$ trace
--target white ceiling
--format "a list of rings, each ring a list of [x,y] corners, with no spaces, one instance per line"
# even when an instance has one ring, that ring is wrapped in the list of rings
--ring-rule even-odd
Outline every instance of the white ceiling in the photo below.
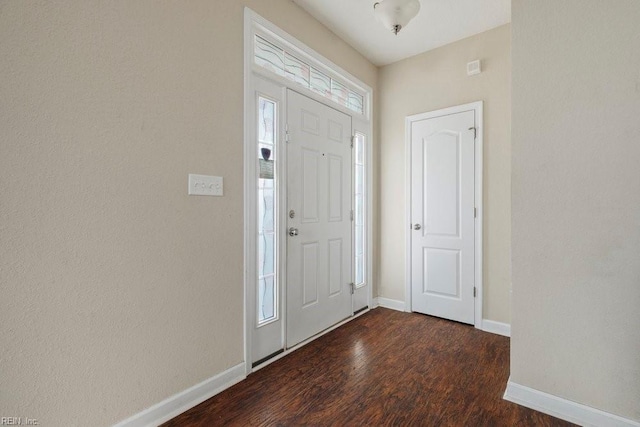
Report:
[[[383,27],[375,18],[372,5],[378,0],[292,0],[303,8],[378,66],[385,65],[488,30],[510,22],[511,18],[511,0],[420,0],[421,8],[419,13],[397,36]]]

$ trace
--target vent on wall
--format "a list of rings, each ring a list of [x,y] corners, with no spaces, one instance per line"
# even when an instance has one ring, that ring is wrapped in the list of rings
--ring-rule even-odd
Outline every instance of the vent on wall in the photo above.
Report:
[[[481,65],[480,60],[474,60],[476,61],[469,62],[467,65],[467,75],[470,76],[478,74],[482,73],[481,72]]]

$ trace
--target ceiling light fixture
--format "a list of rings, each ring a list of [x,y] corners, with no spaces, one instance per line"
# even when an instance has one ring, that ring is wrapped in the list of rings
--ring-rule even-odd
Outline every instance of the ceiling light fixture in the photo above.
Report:
[[[420,9],[420,4],[419,0],[383,0],[374,4],[374,13],[378,21],[379,21],[388,29],[397,35],[399,31],[407,25],[418,13]]]

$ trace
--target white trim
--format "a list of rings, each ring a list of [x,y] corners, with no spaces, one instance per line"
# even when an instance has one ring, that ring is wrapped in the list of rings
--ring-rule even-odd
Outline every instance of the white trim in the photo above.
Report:
[[[486,319],[482,319],[482,329],[483,331],[507,337],[511,337],[511,325],[506,323],[499,322]]]
[[[474,280],[477,293],[475,298],[474,319],[474,324],[477,329],[482,329],[483,285],[482,281],[483,261],[483,130],[483,101],[470,103],[405,117],[405,206],[406,212],[405,245],[406,249],[405,270],[405,311],[412,312],[411,281],[411,231],[409,227],[412,221],[411,216],[411,138],[410,131],[412,122],[468,111],[474,111],[476,128],[475,153],[475,206],[477,210],[477,215],[475,219],[475,263]]]
[[[467,106],[474,108],[476,124],[475,159],[475,205],[476,209],[475,228],[475,278],[474,280],[477,293],[475,303],[475,324],[477,329],[482,324],[483,314],[483,210],[483,161],[484,155],[483,146],[484,122],[483,101],[472,103]]]
[[[410,227],[412,221],[411,204],[411,190],[412,186],[411,171],[411,150],[410,121],[408,116],[405,119],[405,214],[406,220],[404,228]],[[411,277],[412,273],[411,262],[412,251],[411,238],[411,230],[405,230],[405,312],[412,312],[412,294]]]
[[[251,100],[253,96],[253,81],[250,77],[253,58],[249,58],[249,52],[253,46],[252,35],[251,17],[245,8],[244,19],[244,92],[243,119],[244,128],[243,155],[244,202],[243,215],[244,224],[243,231],[243,305],[243,332],[245,368],[245,376],[251,372],[250,362],[252,353],[252,340],[251,342],[253,324],[250,320],[250,315],[246,307],[253,306],[253,293],[249,293],[248,283],[253,281],[256,267],[249,267],[255,257],[254,252],[257,238],[251,234],[255,231],[253,227],[247,227],[255,220],[256,212],[256,196],[257,192],[255,188],[255,172],[251,166],[253,155],[248,148],[248,142],[253,134],[253,127],[248,126],[254,116],[248,105],[252,105]]]
[[[640,422],[628,419],[581,404],[550,394],[528,387],[516,383],[509,379],[506,390],[504,395],[504,399],[509,401],[582,426],[605,427],[640,427]]]
[[[365,136],[364,157],[364,180],[365,186],[364,203],[365,219],[364,217],[365,233],[364,245],[365,259],[364,283],[360,288],[367,285],[367,307],[373,308],[373,268],[372,264],[373,242],[373,212],[373,173],[372,169],[373,161],[374,142],[370,122],[361,117],[352,117],[353,137],[358,133]],[[353,151],[353,159],[352,164],[355,165],[356,160],[355,155],[355,151]],[[355,233],[355,221],[353,224],[353,230]],[[355,268],[352,273],[355,280]],[[355,235],[354,237],[354,251],[355,249]],[[355,213],[355,204],[352,207]],[[355,181],[355,169],[353,176]]]
[[[115,424],[114,427],[138,427],[157,426],[169,420],[190,409],[230,387],[246,378],[245,373],[245,364],[241,363],[206,380],[172,396],[127,419]]]
[[[382,297],[378,297],[373,300],[373,308],[381,307],[399,311],[405,311],[405,302],[397,300]]]

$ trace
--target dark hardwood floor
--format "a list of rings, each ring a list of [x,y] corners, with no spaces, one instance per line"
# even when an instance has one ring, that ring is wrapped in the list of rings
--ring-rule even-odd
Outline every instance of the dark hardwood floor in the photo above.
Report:
[[[259,425],[290,426],[310,425],[317,426],[376,426],[383,425],[408,426],[567,426],[571,424],[506,401],[502,399],[509,373],[509,339],[477,330],[472,327],[436,318],[378,308],[310,343],[289,355],[250,375],[247,379],[168,422],[163,426],[250,426]]]

